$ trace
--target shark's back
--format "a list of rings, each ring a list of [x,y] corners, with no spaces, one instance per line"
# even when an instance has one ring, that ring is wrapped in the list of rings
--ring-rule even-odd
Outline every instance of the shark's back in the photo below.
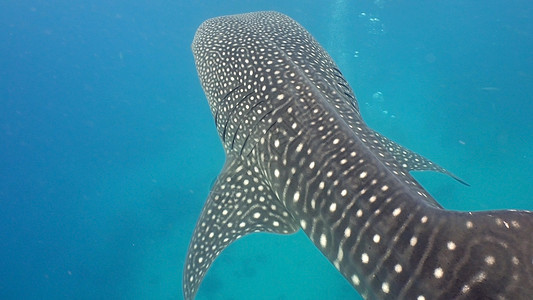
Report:
[[[253,232],[293,233],[301,227],[317,247],[366,299],[528,299],[533,293],[533,214],[522,211],[501,211],[466,213],[445,210],[407,173],[412,170],[434,170],[458,178],[425,158],[391,141],[372,130],[362,120],[354,93],[329,55],[305,29],[289,17],[275,12],[254,13],[216,18],[205,21],[197,31],[192,47],[200,79],[210,105],[217,129],[226,151],[227,161],[208,198],[191,240],[183,279],[185,298],[192,299],[212,262],[226,246],[244,235]]]

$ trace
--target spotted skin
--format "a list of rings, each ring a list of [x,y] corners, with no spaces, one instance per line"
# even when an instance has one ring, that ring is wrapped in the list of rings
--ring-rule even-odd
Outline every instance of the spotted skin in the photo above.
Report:
[[[187,256],[183,279],[184,298],[188,300],[194,298],[211,264],[224,248],[244,235],[253,232],[293,233],[301,228],[311,240],[365,299],[530,299],[533,290],[533,213],[524,211],[455,212],[444,209],[407,173],[412,170],[433,170],[447,174],[461,181],[443,168],[387,139],[369,128],[363,121],[353,92],[332,59],[308,32],[291,18],[276,12],[258,12],[210,19],[200,26],[195,36],[192,47],[200,80],[210,105],[218,132],[224,146],[227,160],[208,198],[194,231]]]

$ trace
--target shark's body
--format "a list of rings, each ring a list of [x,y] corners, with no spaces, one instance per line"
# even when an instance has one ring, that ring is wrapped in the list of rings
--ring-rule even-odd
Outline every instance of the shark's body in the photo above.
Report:
[[[186,300],[193,299],[211,263],[225,247],[247,233],[260,232],[292,233],[302,228],[313,242],[365,299],[530,299],[533,295],[533,213],[523,211],[459,212],[445,210],[407,173],[412,170],[433,170],[453,175],[419,155],[408,150],[383,137],[366,126],[361,117],[354,94],[331,58],[306,30],[287,16],[274,12],[260,12],[206,20],[198,29],[192,46],[200,79],[208,100],[228,158],[208,198],[192,237],[184,272],[184,295]]]

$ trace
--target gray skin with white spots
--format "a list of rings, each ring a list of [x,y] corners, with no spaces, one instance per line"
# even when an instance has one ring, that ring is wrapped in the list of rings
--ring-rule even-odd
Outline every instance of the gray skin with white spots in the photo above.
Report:
[[[524,211],[457,212],[444,209],[407,173],[412,170],[434,170],[458,178],[421,156],[404,148],[373,131],[362,120],[354,93],[329,55],[306,30],[288,16],[275,12],[258,12],[210,19],[200,26],[195,36],[192,47],[200,80],[210,105],[226,154],[227,160],[208,198],[194,231],[187,256],[183,279],[184,299],[193,299],[212,262],[225,247],[244,235],[253,232],[293,233],[302,228],[311,240],[365,299],[530,299],[533,294],[533,213]]]

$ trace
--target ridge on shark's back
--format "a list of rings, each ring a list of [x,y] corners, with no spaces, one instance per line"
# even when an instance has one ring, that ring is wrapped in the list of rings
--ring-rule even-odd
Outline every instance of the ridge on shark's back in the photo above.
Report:
[[[188,300],[194,298],[204,277],[213,261],[230,243],[251,232],[293,233],[301,228],[316,246],[365,299],[531,299],[533,292],[533,213],[525,211],[456,212],[443,209],[408,173],[412,170],[431,170],[444,173],[460,180],[444,169],[373,131],[362,120],[354,93],[329,55],[305,29],[289,17],[276,12],[258,12],[216,18],[205,21],[196,32],[192,47],[200,80],[208,100],[226,155],[226,162],[209,195],[193,234],[187,255],[183,278],[184,297]]]

